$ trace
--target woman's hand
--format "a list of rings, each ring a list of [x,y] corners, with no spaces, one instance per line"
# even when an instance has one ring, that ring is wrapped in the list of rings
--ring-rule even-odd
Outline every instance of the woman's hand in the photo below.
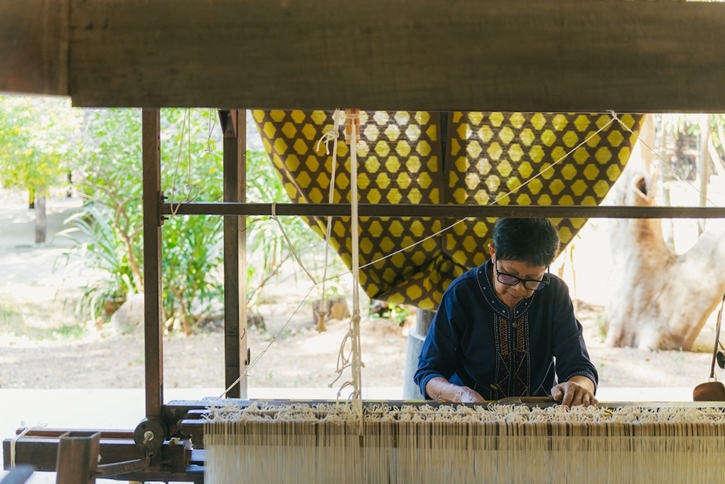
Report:
[[[574,376],[567,381],[557,385],[552,388],[551,394],[554,399],[562,405],[568,407],[581,405],[586,406],[597,405],[598,402],[593,393],[594,389],[594,384],[589,378],[582,376]]]
[[[485,399],[477,392],[470,388],[465,386],[460,386],[453,384],[441,377],[434,377],[426,385],[426,392],[433,400],[460,403],[484,403]]]
[[[464,403],[483,403],[486,401],[479,393],[472,389],[468,387],[462,386],[464,387],[458,387],[459,391],[459,402]]]

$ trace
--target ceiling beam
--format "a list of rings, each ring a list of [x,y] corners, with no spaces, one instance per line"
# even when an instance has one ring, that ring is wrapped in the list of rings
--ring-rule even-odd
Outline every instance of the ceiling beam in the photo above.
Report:
[[[364,109],[403,110],[603,111],[654,112],[682,111],[725,112],[725,4],[635,1],[523,0],[369,0],[356,2],[293,0],[65,0],[70,2],[68,90],[76,106],[279,108],[329,109],[351,107]],[[0,31],[13,24],[15,33],[0,36],[0,53],[22,55],[13,38],[28,39],[29,17],[22,9],[46,5],[50,0],[4,0],[2,8],[23,21],[19,22],[0,14]],[[63,70],[59,67],[34,72],[42,74],[40,81],[28,80],[32,92],[64,94]],[[0,90],[18,90],[20,71],[0,74]],[[36,48],[37,60],[57,65],[54,48],[51,56]]]
[[[68,88],[69,0],[2,0],[0,4],[0,92],[48,95],[69,95]]]

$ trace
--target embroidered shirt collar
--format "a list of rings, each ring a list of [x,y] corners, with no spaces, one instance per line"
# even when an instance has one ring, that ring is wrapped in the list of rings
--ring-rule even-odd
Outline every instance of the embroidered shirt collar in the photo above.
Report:
[[[496,312],[507,318],[511,316],[511,312],[506,304],[501,301],[495,293],[492,280],[489,275],[490,269],[492,266],[491,259],[488,259],[483,265],[479,266],[476,273],[478,284],[484,298],[492,308]],[[530,307],[533,301],[536,297],[536,291],[531,297],[524,299],[517,303],[513,310],[513,316],[518,317],[525,313]]]

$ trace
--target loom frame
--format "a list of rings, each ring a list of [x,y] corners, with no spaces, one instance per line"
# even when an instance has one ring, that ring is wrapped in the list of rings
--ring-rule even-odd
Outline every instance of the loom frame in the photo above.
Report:
[[[100,453],[111,461],[150,459],[148,469],[116,477],[120,479],[203,482],[203,454],[192,447],[188,438],[207,404],[201,401],[163,403],[163,340],[161,336],[161,241],[163,220],[173,212],[160,187],[159,106],[298,106],[304,90],[271,90],[264,76],[240,89],[238,83],[249,71],[238,52],[250,46],[228,31],[233,42],[210,42],[203,37],[211,30],[193,18],[185,18],[198,43],[180,44],[165,25],[167,18],[159,14],[152,19],[161,35],[156,42],[149,40],[150,28],[142,32],[106,31],[112,8],[108,2],[13,0],[0,6],[0,30],[16,37],[0,36],[0,60],[14,68],[0,74],[1,91],[72,96],[76,106],[143,106],[143,127],[145,298],[145,391],[146,417],[136,430],[101,434]],[[638,4],[647,19],[639,21],[636,7],[613,8],[605,2],[588,4],[568,0],[568,5],[585,17],[593,12],[612,24],[625,24],[630,35],[654,25],[658,30],[677,33],[679,41],[661,48],[660,70],[640,64],[643,57],[609,35],[609,44],[597,45],[595,35],[579,49],[565,51],[572,56],[566,66],[570,79],[547,84],[555,95],[543,98],[537,86],[495,55],[487,57],[482,73],[499,63],[505,80],[497,82],[497,91],[483,81],[478,86],[487,98],[458,92],[451,83],[436,93],[427,92],[423,108],[445,112],[456,109],[583,110],[714,111],[725,109],[725,96],[720,84],[725,71],[722,49],[716,46],[691,52],[697,75],[681,72],[680,58],[688,45],[700,45],[702,37],[725,40],[725,7],[716,4],[684,5],[679,2]],[[242,375],[250,359],[245,340],[244,249],[244,237],[237,237],[247,215],[272,215],[272,204],[245,204],[244,118],[236,109],[219,110],[224,137],[224,203],[172,205],[179,215],[224,215],[225,294],[225,381],[228,387]],[[725,218],[725,209],[714,207],[524,207],[360,205],[361,216],[490,216],[612,218]],[[180,89],[171,93],[170,85],[179,80],[174,71],[159,75],[154,66],[131,52],[119,65],[116,58],[99,56],[97,49],[126,40],[134,49],[147,45],[161,53],[162,67],[175,68],[197,47],[214,54],[203,58],[202,78],[210,87],[219,83],[218,90],[199,91],[193,82],[184,82]],[[361,103],[372,109],[419,108],[413,90],[390,90],[371,98],[365,82],[354,84],[342,99],[330,95],[335,89],[315,89],[304,100],[309,107],[339,107]],[[17,441],[18,463],[30,463],[42,470],[54,470],[60,431],[47,430]],[[597,69],[616,68],[629,74],[591,94],[582,89],[590,78],[577,62],[588,58],[587,45],[596,47],[603,60]],[[349,214],[349,205],[274,204],[277,216],[337,216]],[[558,21],[562,0],[537,1],[545,18],[539,24],[560,39],[564,29]],[[140,89],[115,89],[108,73],[136,73],[143,81]],[[145,0],[126,1],[121,20],[132,23],[145,13]],[[288,15],[284,9],[269,9],[254,20],[272,29]],[[517,13],[515,6],[490,0],[484,4],[493,11],[493,22]],[[367,4],[381,10],[383,19],[394,18],[401,8],[386,0],[372,0]],[[354,1],[323,27],[333,39],[337,22],[356,9]],[[139,445],[138,429],[164,437],[160,446]],[[441,51],[460,34],[460,24],[452,24],[442,31]],[[507,33],[513,52],[524,53],[533,39],[523,41]],[[280,53],[291,44],[284,40],[264,45],[268,54]],[[394,26],[385,19],[377,34],[392,40]],[[337,51],[331,42],[316,60],[321,65]],[[400,85],[415,79],[396,72],[385,79]],[[229,18],[241,11],[231,2],[218,2]],[[230,397],[245,397],[246,387],[244,380],[230,391]],[[358,67],[345,59],[335,65],[346,73]],[[673,72],[677,74],[674,90],[660,80]],[[9,465],[10,439],[3,441],[6,469]],[[308,83],[320,82],[312,68],[303,79]],[[444,56],[438,56],[436,66],[443,72],[448,64]],[[39,36],[33,16],[40,17],[43,28]],[[473,3],[461,0],[457,4],[465,10]],[[491,106],[493,99],[504,105]],[[429,6],[440,2],[426,0]]]

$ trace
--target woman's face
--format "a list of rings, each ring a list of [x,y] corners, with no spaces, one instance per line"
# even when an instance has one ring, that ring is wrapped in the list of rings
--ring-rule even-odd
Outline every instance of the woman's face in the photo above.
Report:
[[[506,260],[499,260],[495,255],[495,250],[493,246],[489,244],[489,248],[493,264],[493,272],[492,277],[495,292],[501,301],[511,308],[524,299],[531,297],[535,291],[525,288],[523,281],[513,286],[505,284],[499,281],[499,274],[508,275],[521,280],[542,280],[547,272],[547,266],[531,266],[527,263],[522,261]]]

